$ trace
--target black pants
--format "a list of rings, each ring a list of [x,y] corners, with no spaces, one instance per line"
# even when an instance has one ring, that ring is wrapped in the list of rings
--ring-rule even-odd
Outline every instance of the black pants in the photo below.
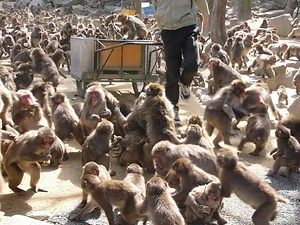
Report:
[[[166,96],[171,102],[174,106],[178,103],[179,99],[179,81],[186,85],[190,85],[193,79],[194,75],[196,75],[198,67],[200,60],[198,48],[197,43],[197,39],[198,29],[196,25],[192,25],[175,30],[162,30],[161,36],[163,40],[164,46],[166,65],[167,69],[166,74]],[[182,73],[180,72],[182,64],[183,62],[183,69]]]

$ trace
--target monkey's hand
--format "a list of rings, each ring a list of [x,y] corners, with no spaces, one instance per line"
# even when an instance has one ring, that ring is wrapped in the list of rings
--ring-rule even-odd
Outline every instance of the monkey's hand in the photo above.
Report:
[[[92,114],[91,116],[91,120],[92,119],[100,121],[101,119],[99,115],[97,114]]]
[[[163,134],[169,135],[173,132],[168,128],[163,128],[162,131]]]

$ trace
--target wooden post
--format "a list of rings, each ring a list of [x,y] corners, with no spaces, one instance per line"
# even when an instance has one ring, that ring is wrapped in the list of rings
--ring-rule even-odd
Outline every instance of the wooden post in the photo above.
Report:
[[[140,18],[141,20],[142,18],[142,7],[141,0],[134,0],[135,10],[137,15],[138,14]]]

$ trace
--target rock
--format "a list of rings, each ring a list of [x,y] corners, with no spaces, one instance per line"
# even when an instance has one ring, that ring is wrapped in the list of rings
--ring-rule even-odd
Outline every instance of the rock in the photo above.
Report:
[[[269,23],[269,27],[273,27],[277,28],[277,33],[280,37],[281,36],[287,37],[291,32],[293,28],[292,23],[293,22],[292,18],[290,14],[285,14],[278,16],[271,18],[270,17]]]
[[[299,118],[300,118],[300,98],[298,97],[297,97],[287,110],[288,110],[289,113]]]
[[[73,8],[72,13],[75,14],[80,15],[84,15],[86,16],[90,14],[91,13],[91,9],[81,5],[74,5]]]
[[[1,225],[21,224],[32,225],[48,225],[51,223],[48,223],[34,219],[21,215],[15,215],[11,217],[4,216],[1,220]]]
[[[52,1],[56,7],[67,6],[75,5],[79,5],[83,4],[83,0],[54,0]]]

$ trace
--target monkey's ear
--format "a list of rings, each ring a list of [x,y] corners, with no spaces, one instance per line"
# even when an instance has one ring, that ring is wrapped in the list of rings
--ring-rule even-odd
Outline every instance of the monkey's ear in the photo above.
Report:
[[[168,188],[168,183],[165,181],[163,181],[165,187]]]

